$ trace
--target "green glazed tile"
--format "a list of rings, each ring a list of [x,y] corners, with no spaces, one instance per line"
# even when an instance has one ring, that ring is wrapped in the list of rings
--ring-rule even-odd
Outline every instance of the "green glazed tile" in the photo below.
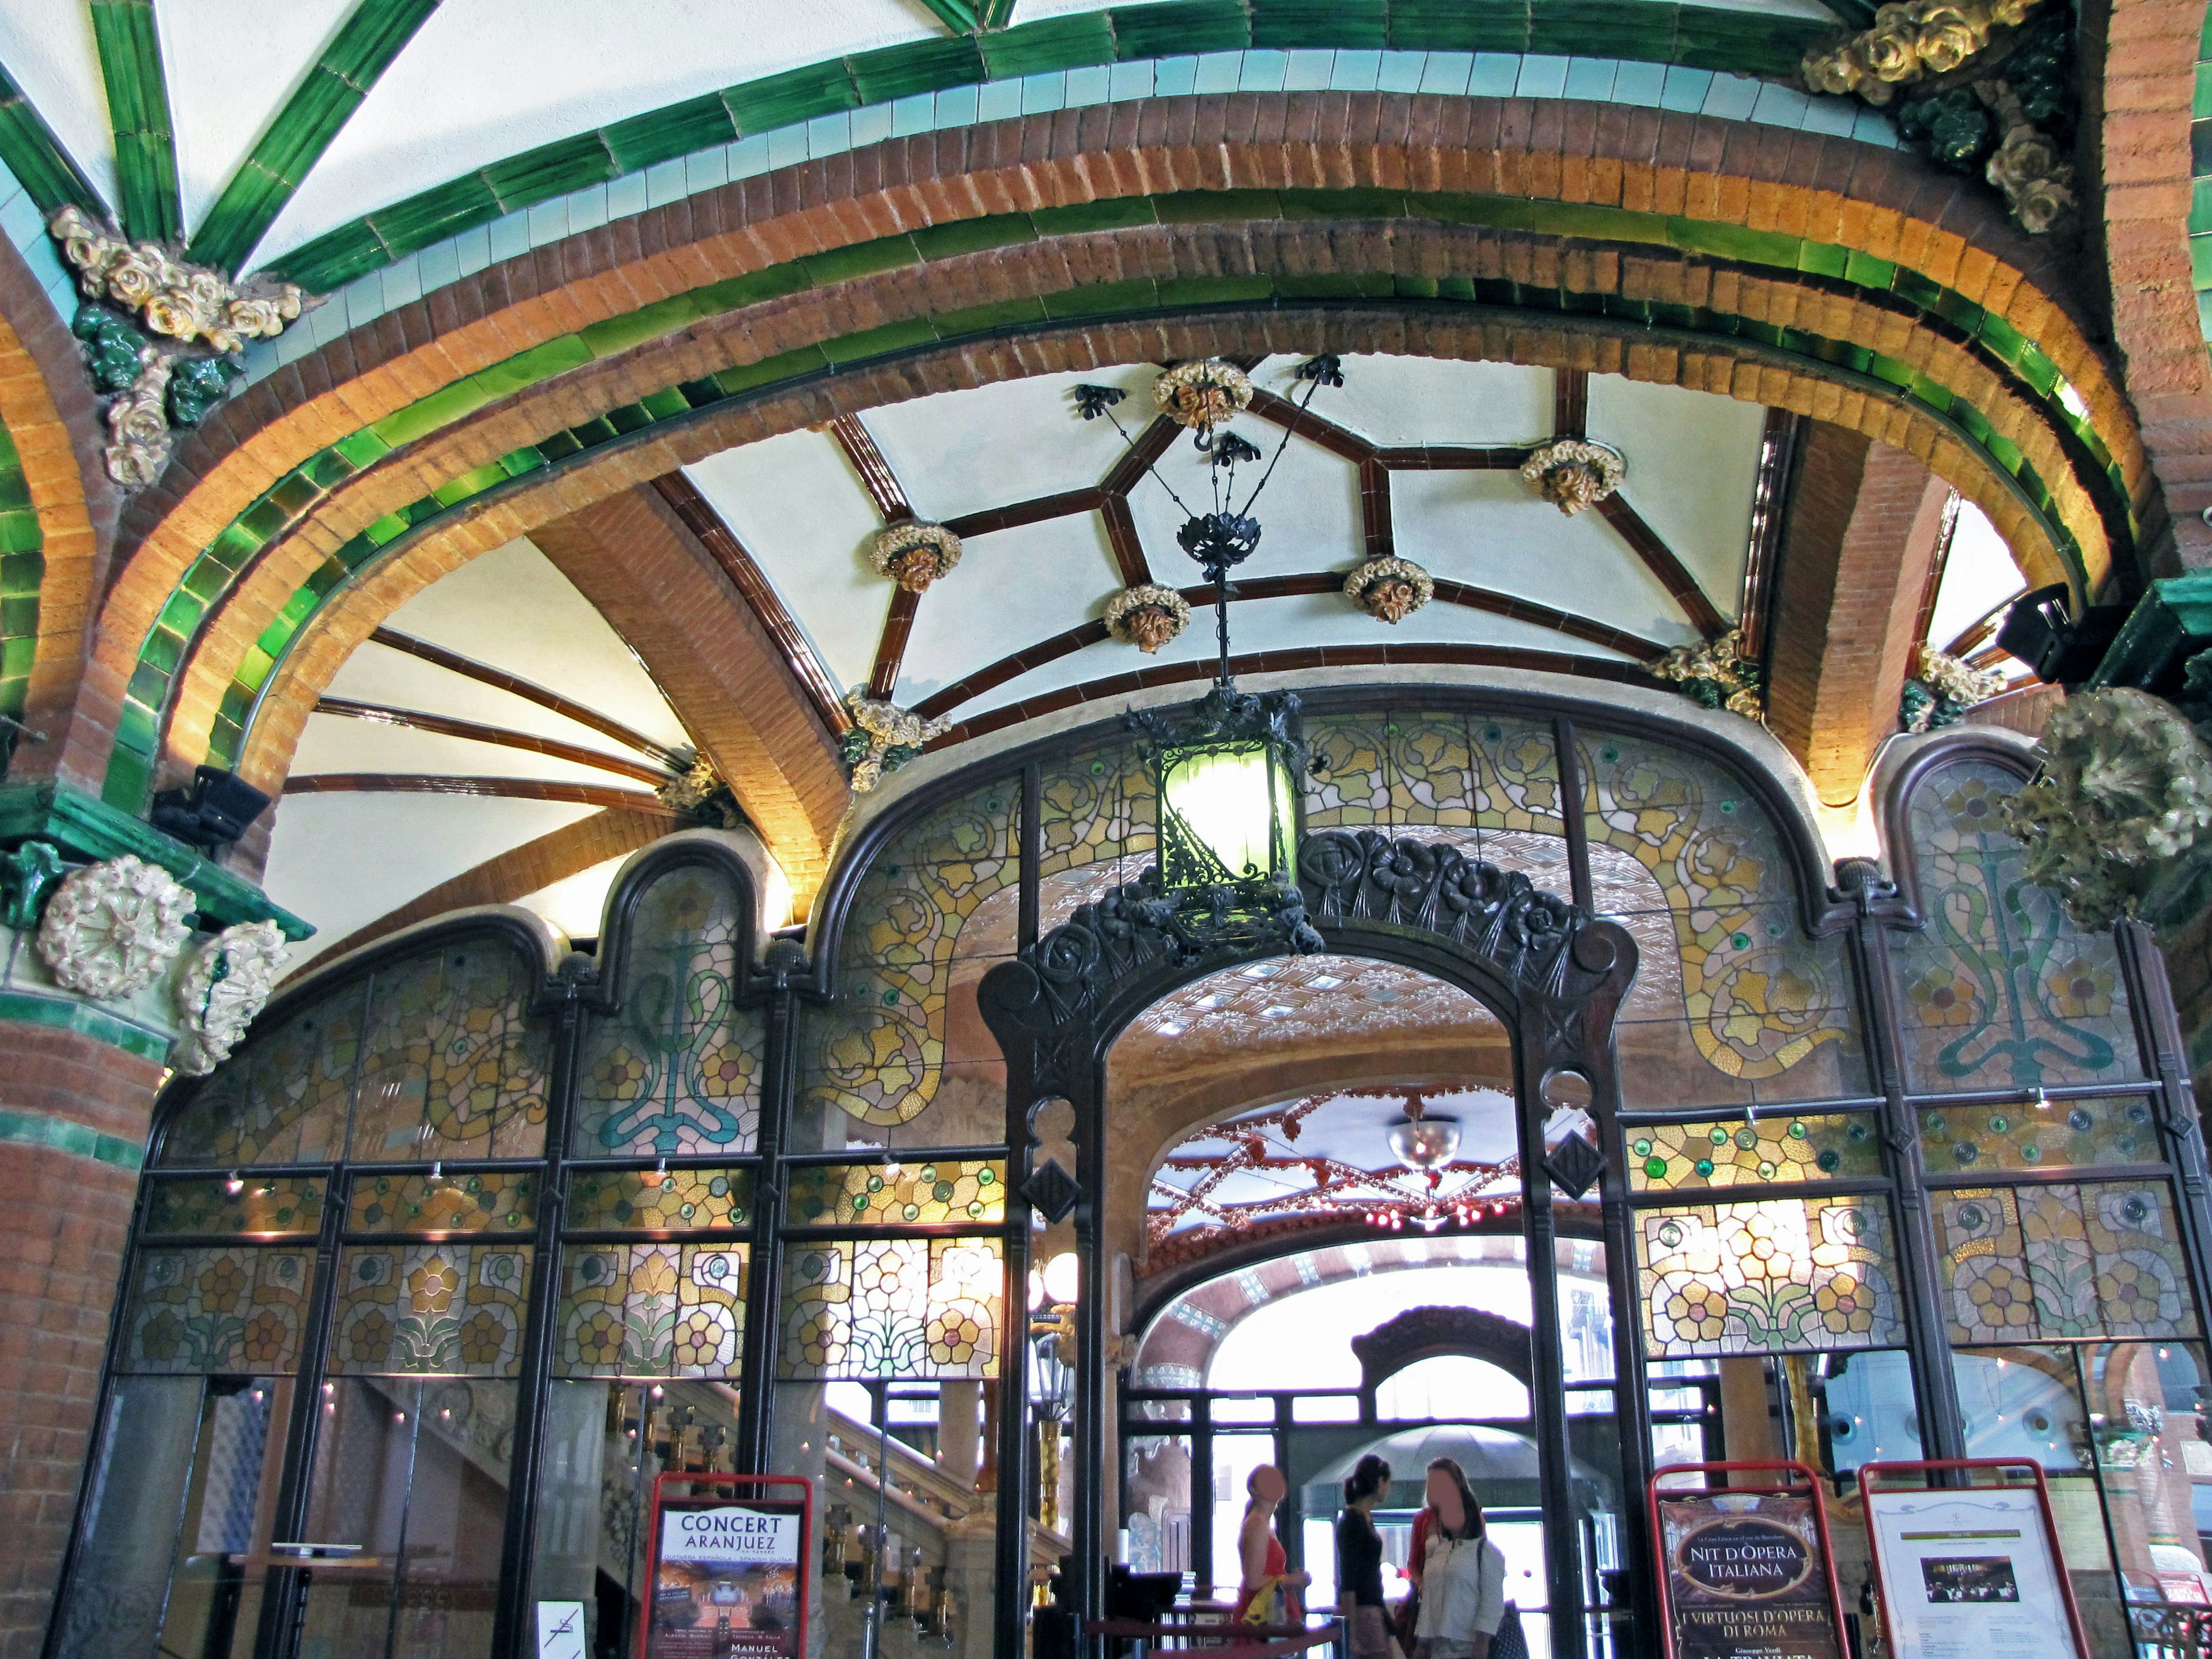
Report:
[[[1375,50],[1388,46],[1388,9],[1382,0],[1251,0],[1252,44],[1256,48],[1291,50],[1317,48]]]
[[[710,94],[612,124],[604,131],[607,147],[623,173],[640,172],[653,165],[733,141],[738,136],[729,110],[718,95]]]
[[[1250,21],[1243,6],[1236,0],[1154,0],[1152,3],[1113,8],[1106,15],[1114,34],[1116,58],[1123,62],[1244,49],[1253,45]]]
[[[725,89],[721,95],[743,137],[858,106],[861,101],[842,59],[808,65]]]
[[[910,235],[896,235],[828,250],[807,256],[799,262],[811,286],[821,286],[858,279],[885,270],[913,264],[924,258]]]
[[[1162,224],[1226,222],[1250,219],[1270,219],[1282,214],[1285,198],[1272,190],[1225,190],[1170,193],[1152,198],[1154,211]]]
[[[912,232],[912,243],[924,260],[945,259],[1033,241],[1038,234],[1029,215],[1010,214],[945,222]]]
[[[118,746],[111,757],[102,785],[101,798],[104,804],[136,813],[146,799],[151,776],[151,763],[142,755],[120,746],[118,736]]]
[[[824,357],[832,364],[849,362],[934,343],[938,337],[933,324],[925,318],[892,323],[823,343],[821,349]]]
[[[1531,25],[1528,0],[1395,0],[1389,9],[1389,46],[1399,50],[1425,51],[1518,52],[1527,51]]]
[[[1029,216],[1040,235],[1059,235],[1127,228],[1158,222],[1154,201],[1169,202],[1181,200],[1180,195],[1161,198],[1133,197],[1103,199],[1062,207],[1034,210]]]
[[[511,211],[621,176],[623,170],[602,137],[595,132],[561,140],[489,166],[479,171],[504,210]]]
[[[1107,15],[1100,11],[1036,21],[1002,32],[985,33],[977,40],[991,78],[1012,78],[1111,63],[1115,57],[1115,40]]]
[[[963,36],[916,42],[853,55],[846,61],[861,105],[887,102],[912,94],[982,82],[989,76],[981,51],[974,38]]]

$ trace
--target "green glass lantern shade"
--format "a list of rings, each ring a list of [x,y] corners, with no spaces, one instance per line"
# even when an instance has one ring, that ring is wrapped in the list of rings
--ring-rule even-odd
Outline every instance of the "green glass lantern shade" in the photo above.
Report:
[[[1208,885],[1225,881],[1277,880],[1291,872],[1297,793],[1281,749],[1263,740],[1167,754],[1163,759],[1161,786],[1164,805],[1181,831],[1164,836],[1165,879],[1172,885]]]

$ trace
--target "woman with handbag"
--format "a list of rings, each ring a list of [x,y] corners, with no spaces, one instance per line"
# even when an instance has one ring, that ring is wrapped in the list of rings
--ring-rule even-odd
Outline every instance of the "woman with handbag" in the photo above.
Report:
[[[1453,1459],[1439,1458],[1429,1464],[1426,1480],[1427,1511],[1431,1516],[1419,1560],[1417,1659],[1527,1659],[1516,1610],[1503,1599],[1505,1571],[1503,1553],[1488,1534],[1483,1514],[1461,1467]]]
[[[1240,1586],[1235,1616],[1237,1623],[1257,1625],[1289,1625],[1303,1618],[1302,1601],[1297,1593],[1311,1581],[1309,1573],[1288,1571],[1285,1550],[1272,1528],[1275,1510],[1288,1494],[1287,1480],[1281,1469],[1262,1464],[1247,1479],[1248,1504],[1239,1532]]]
[[[1344,1485],[1346,1507],[1336,1525],[1338,1608],[1346,1623],[1351,1659],[1398,1659],[1398,1653],[1387,1621],[1381,1572],[1383,1543],[1372,1519],[1372,1511],[1386,1492],[1392,1474],[1388,1462],[1371,1454],[1363,1456]]]

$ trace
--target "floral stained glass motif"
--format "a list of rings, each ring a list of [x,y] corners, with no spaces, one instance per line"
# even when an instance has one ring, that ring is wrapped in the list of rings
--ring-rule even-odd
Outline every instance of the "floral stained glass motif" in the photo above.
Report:
[[[1561,835],[1557,763],[1549,726],[1499,717],[1410,710],[1315,716],[1304,728],[1316,763],[1304,805],[1306,829],[1459,827]]]
[[[2103,1164],[2159,1163],[2165,1160],[2149,1100],[2136,1097],[1928,1109],[1921,1113],[1924,1164],[1930,1175],[1940,1176],[1970,1171],[2079,1168]]]
[[[1133,744],[1086,751],[1044,763],[1042,772],[1040,801],[1040,874],[1047,878],[1080,867],[1127,859],[1136,862],[1121,879],[1130,880],[1157,856],[1157,793],[1150,771]]]
[[[892,1239],[811,1244],[790,1250],[783,1316],[782,1374],[791,1379],[866,1378],[869,1379],[990,1378],[1000,1374],[1004,1271],[1000,1243],[996,1239]]]
[[[690,1169],[664,1171],[578,1171],[571,1176],[566,1223],[573,1231],[627,1231],[670,1233],[743,1228],[751,1222],[752,1175],[744,1170]]]
[[[358,1375],[416,1374],[512,1376],[517,1374],[523,1312],[533,1251],[527,1247],[438,1244],[350,1247],[341,1252],[337,1312],[329,1364],[333,1373]]]
[[[622,1006],[594,1024],[580,1072],[578,1141],[593,1155],[674,1156],[750,1151],[757,1137],[760,1073],[765,1046],[764,1013],[737,1004],[751,946],[751,920],[732,884],[710,867],[681,866],[658,878],[636,907],[623,972]]]
[[[1787,1073],[1826,1044],[1850,1042],[1850,1024],[1840,951],[1833,943],[1807,939],[1795,924],[1793,882],[1779,836],[1750,792],[1708,763],[1640,739],[1589,732],[1579,744],[1585,782],[1585,823],[1589,841],[1628,853],[1650,872],[1667,902],[1678,948],[1683,1003],[1697,1050],[1713,1068],[1731,1078],[1765,1080]]]
[[[1875,1120],[1864,1113],[1806,1116],[1778,1112],[1752,1121],[1638,1127],[1627,1131],[1631,1190],[1645,1191],[1812,1182],[1881,1175],[1881,1145]]]
[[[328,1183],[319,1176],[256,1176],[245,1174],[234,1182],[228,1177],[158,1181],[149,1183],[143,1233],[149,1237],[236,1235],[313,1235],[319,1230]]]
[[[1904,1325],[1895,1278],[1887,1203],[1879,1197],[1765,1200],[1643,1212],[1637,1218],[1645,1322],[1654,1358],[1888,1346],[1903,1340]]]
[[[206,1079],[193,1098],[173,1119],[164,1138],[159,1160],[165,1166],[237,1167],[334,1160],[343,1154],[368,986],[358,982],[294,1015],[271,1032],[255,1034],[240,1051]]]
[[[971,792],[891,836],[857,886],[838,949],[836,1003],[830,1009],[808,1011],[800,1053],[800,1100],[816,1108],[834,1108],[862,1123],[882,1126],[911,1123],[932,1105],[943,1081],[951,970],[963,925],[984,899],[1019,879],[1015,826],[1020,790],[1011,776]]]
[[[568,1377],[735,1377],[740,1373],[749,1250],[743,1245],[634,1244],[578,1247],[569,1252],[557,1323],[556,1375]]]
[[[537,1176],[527,1171],[470,1172],[445,1176],[362,1175],[354,1180],[347,1228],[353,1234],[393,1234],[509,1233],[530,1231],[535,1224]]]
[[[2001,822],[2002,803],[2021,788],[2021,780],[1988,762],[1964,761],[1938,769],[1917,785],[1908,814],[1927,933],[1897,936],[1891,949],[1899,977],[1907,1065],[1915,1086],[1948,1089],[1965,1084],[2031,1088],[2142,1075],[2112,939],[2083,933],[2068,921],[2057,896],[2027,880],[2021,848]]]
[[[267,1376],[292,1370],[297,1365],[302,1321],[314,1270],[312,1250],[228,1245],[143,1251],[140,1256],[117,1364],[125,1371],[143,1374],[238,1374]]]
[[[2163,1182],[2118,1182],[1954,1191],[1941,1195],[1937,1206],[1952,1336],[1961,1343],[2192,1336],[2198,1330],[2168,1189]]]
[[[455,945],[375,975],[349,1154],[356,1162],[534,1157],[542,1148],[546,1107],[548,1043],[546,1028],[525,1018],[534,986],[532,968],[513,951],[488,940]]]
[[[994,1222],[1004,1219],[1005,1166],[1001,1160],[969,1161],[887,1165],[880,1164],[830,1164],[796,1168],[789,1172],[788,1222],[796,1226],[902,1225]]]

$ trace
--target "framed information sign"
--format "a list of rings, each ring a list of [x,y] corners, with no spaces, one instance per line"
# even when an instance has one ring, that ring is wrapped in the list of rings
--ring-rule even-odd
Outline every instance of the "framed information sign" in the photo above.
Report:
[[[1993,1651],[2008,1659],[2091,1659],[2063,1564],[2044,1474],[2039,1464],[2023,1459],[1867,1463],[1857,1472],[1886,1637],[1895,1659],[1982,1659]],[[1992,1475],[2006,1483],[1929,1486],[1928,1476],[1937,1472]]]
[[[808,1574],[811,1561],[811,1484],[800,1477],[678,1473],[657,1477],[653,1488],[641,1650],[646,1659],[796,1659],[805,1654]]]
[[[1804,1463],[1779,1462],[1674,1465],[1655,1472],[1648,1492],[1661,1602],[1668,1659],[1850,1659],[1819,1474]],[[1698,1486],[1662,1484],[1700,1476]]]

